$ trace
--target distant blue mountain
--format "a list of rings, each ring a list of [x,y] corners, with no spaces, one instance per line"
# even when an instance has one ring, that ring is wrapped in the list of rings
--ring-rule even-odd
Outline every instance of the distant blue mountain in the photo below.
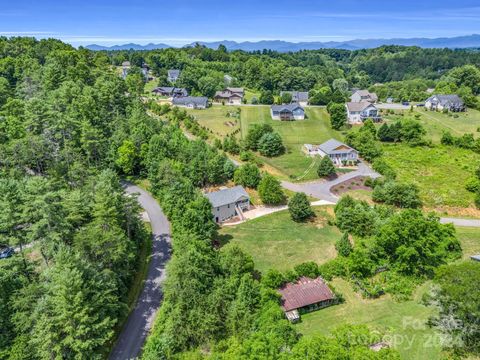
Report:
[[[193,46],[197,43],[204,46],[215,49],[222,44],[230,51],[238,50],[251,51],[256,51],[266,49],[282,52],[293,52],[302,50],[333,49],[342,49],[351,50],[375,48],[384,45],[392,45],[415,46],[426,48],[480,48],[480,35],[474,34],[472,35],[448,38],[418,38],[376,39],[361,39],[339,42],[332,41],[328,42],[301,42],[297,43],[278,40],[251,42],[220,41],[214,42],[195,42],[185,46]],[[131,43],[129,44],[107,47],[98,45],[89,45],[85,47],[91,50],[148,50],[169,48],[174,47],[166,44],[154,44],[140,45]]]

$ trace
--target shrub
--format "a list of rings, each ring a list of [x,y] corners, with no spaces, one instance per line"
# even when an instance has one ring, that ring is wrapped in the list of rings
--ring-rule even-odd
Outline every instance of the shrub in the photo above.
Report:
[[[285,203],[286,198],[279,181],[271,175],[265,174],[260,182],[258,186],[258,190],[260,198],[264,204],[273,205],[277,205]]]
[[[296,222],[300,222],[305,221],[313,217],[314,213],[311,207],[306,194],[304,193],[296,193],[290,200],[288,204],[289,211],[292,219]]]
[[[342,237],[336,242],[335,247],[339,255],[344,257],[348,257],[350,254],[352,250],[352,246],[350,242],[348,233],[344,233]]]
[[[335,175],[336,174],[336,170],[334,165],[332,161],[329,156],[324,156],[320,162],[318,169],[317,168],[317,173],[319,177],[331,177]]]
[[[372,199],[376,202],[384,203],[388,205],[393,205],[402,208],[416,208],[421,207],[422,203],[420,199],[418,186],[411,184],[406,184],[393,181],[389,181],[384,184],[379,184],[375,186],[372,196]]]
[[[266,273],[262,278],[262,283],[266,286],[273,289],[276,289],[280,287],[286,282],[285,278],[282,273],[281,273],[277,270],[273,269],[269,269]]]
[[[253,164],[249,163],[244,165],[237,168],[234,173],[234,180],[235,184],[240,185],[251,188],[256,189],[261,179],[261,175],[259,170],[257,166]]]
[[[473,193],[476,193],[480,191],[480,180],[477,178],[471,177],[473,178],[468,179],[465,186],[466,190]]]
[[[311,278],[316,278],[320,275],[318,265],[314,262],[309,261],[311,262],[306,262],[298,265],[294,267],[295,272],[297,273],[298,277],[302,277],[303,276]]]
[[[272,157],[278,156],[282,154],[285,150],[281,137],[278,133],[274,132],[270,132],[265,134],[258,140],[258,150],[263,156]]]

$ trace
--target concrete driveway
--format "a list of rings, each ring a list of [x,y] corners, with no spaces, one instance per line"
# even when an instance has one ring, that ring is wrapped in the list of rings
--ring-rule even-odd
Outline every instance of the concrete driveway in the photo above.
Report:
[[[344,174],[332,180],[320,180],[304,183],[293,183],[285,181],[280,182],[282,186],[287,189],[296,192],[303,192],[310,196],[323,200],[334,203],[338,202],[338,197],[332,194],[330,190],[332,187],[350,179],[360,176],[370,177],[375,179],[381,176],[366,164],[362,162],[360,162],[357,170]]]
[[[132,184],[126,183],[125,190],[128,194],[139,193],[138,201],[147,214],[151,222],[153,242],[152,243],[152,254],[147,276],[145,280],[144,287],[118,338],[112,351],[109,357],[112,360],[126,360],[138,358],[148,333],[151,328],[157,311],[161,305],[162,297],[162,291],[161,286],[166,277],[165,266],[170,257],[171,247],[170,225],[167,219],[156,200],[147,192],[140,188]]]

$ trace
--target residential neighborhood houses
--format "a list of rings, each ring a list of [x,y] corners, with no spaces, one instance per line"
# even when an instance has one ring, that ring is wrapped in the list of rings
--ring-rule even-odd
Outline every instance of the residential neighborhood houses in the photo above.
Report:
[[[378,101],[378,97],[376,93],[371,93],[367,90],[358,90],[354,91],[351,97],[351,102],[368,102],[373,104],[377,102]]]
[[[371,103],[366,101],[360,102],[350,102],[346,103],[347,114],[348,124],[361,124],[367,119],[371,119],[375,122],[381,121],[382,119],[376,106]]]
[[[441,111],[462,112],[466,110],[465,102],[456,94],[450,95],[433,95],[425,101],[425,108],[429,110],[436,111]]]
[[[306,313],[327,307],[338,302],[334,294],[322,278],[320,277],[313,279],[306,277],[302,277],[294,283],[288,283],[278,290],[281,295],[281,305],[288,320],[292,322],[298,322],[300,319],[300,314]]]
[[[179,79],[181,72],[180,70],[176,69],[170,69],[169,71],[168,69],[167,76],[168,80],[170,83],[174,83]]]
[[[359,161],[359,156],[358,151],[347,145],[335,139],[331,139],[320,145],[305,144],[303,147],[303,151],[309,156],[319,156],[323,157],[325,156],[329,156],[333,163],[337,166],[355,165]]]
[[[230,188],[223,188],[218,191],[207,193],[205,195],[212,205],[213,216],[216,223],[222,223],[236,216],[243,220],[243,212],[250,209],[250,198],[248,194],[242,186],[237,186]]]
[[[279,105],[271,105],[271,116],[273,120],[289,121],[300,120],[305,120],[305,110],[297,103],[291,103],[293,104]]]
[[[217,91],[215,94],[214,98],[214,102],[219,103],[231,105],[241,105],[244,97],[244,89],[242,88],[237,88],[227,87],[227,88],[221,91]]]
[[[161,96],[165,96],[173,98],[176,97],[184,97],[188,96],[188,92],[185,88],[167,87],[158,87],[152,90],[153,94]]]
[[[281,97],[285,94],[290,94],[292,98],[291,102],[293,103],[297,103],[301,106],[304,107],[308,105],[309,103],[309,94],[308,92],[290,91],[283,91],[279,93]]]
[[[185,97],[173,97],[172,101],[172,105],[180,107],[184,107],[192,109],[205,109],[209,106],[207,97],[199,97],[187,96]]]

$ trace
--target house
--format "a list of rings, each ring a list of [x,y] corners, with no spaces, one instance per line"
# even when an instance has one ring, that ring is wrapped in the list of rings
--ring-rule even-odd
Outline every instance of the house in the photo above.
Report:
[[[244,95],[244,89],[242,88],[236,88],[228,87],[224,90],[215,92],[214,101],[217,103],[222,103],[232,105],[241,105]]]
[[[338,166],[345,165],[348,163],[357,163],[359,159],[358,151],[347,145],[335,139],[331,139],[326,142],[318,146],[318,152],[320,156],[329,156],[333,163]]]
[[[425,101],[425,108],[430,110],[437,111],[441,111],[445,110],[455,112],[461,112],[467,110],[464,102],[458,95],[454,94],[452,95],[433,95]]]
[[[282,91],[281,93],[280,91],[280,96],[283,96],[283,94],[290,94],[292,97],[292,103],[297,103],[301,106],[304,107],[308,105],[309,101],[309,94],[308,92],[290,91]]]
[[[176,69],[169,69],[167,73],[167,77],[169,82],[174,83],[179,79],[181,72],[180,70]]]
[[[167,87],[158,87],[152,90],[152,91],[155,95],[171,97],[184,97],[188,96],[188,92],[185,88]]]
[[[215,222],[220,223],[230,219],[233,217],[238,216],[243,220],[243,212],[249,210],[250,206],[250,197],[242,186],[237,186],[230,188],[225,188],[218,191],[207,193],[205,195],[212,205],[212,211]]]
[[[296,103],[284,105],[271,105],[271,116],[273,120],[289,121],[296,120],[305,120],[305,111],[300,105]]]
[[[180,107],[185,107],[193,109],[206,109],[208,106],[208,98],[206,97],[197,97],[188,96],[184,97],[173,97],[172,101],[172,105]]]
[[[375,93],[371,93],[367,90],[357,90],[352,94],[351,98],[351,102],[364,102],[375,103],[378,101],[378,97]]]
[[[371,119],[375,122],[381,121],[382,119],[377,108],[369,102],[346,102],[347,114],[348,122],[351,124],[359,124],[363,123],[367,119]]]
[[[338,302],[334,294],[321,277],[313,279],[306,277],[302,277],[294,283],[288,283],[278,290],[281,296],[281,306],[288,320],[295,322],[300,319],[300,314],[313,311],[330,306]]]

